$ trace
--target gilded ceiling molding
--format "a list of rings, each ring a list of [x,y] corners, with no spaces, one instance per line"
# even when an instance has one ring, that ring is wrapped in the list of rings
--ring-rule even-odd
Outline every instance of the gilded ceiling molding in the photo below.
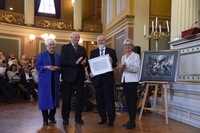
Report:
[[[72,21],[63,20],[59,19],[48,18],[44,17],[40,17],[36,16],[35,19],[35,27],[44,28],[54,29],[65,30],[72,31],[73,29],[73,25]]]
[[[24,25],[24,15],[22,14],[10,12],[2,10],[0,10],[0,21],[2,22],[14,24],[20,25]]]

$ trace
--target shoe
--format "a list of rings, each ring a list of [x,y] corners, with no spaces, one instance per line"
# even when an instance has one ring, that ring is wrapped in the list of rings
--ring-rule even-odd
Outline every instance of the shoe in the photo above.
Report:
[[[67,120],[63,120],[63,124],[66,125],[70,124],[69,123],[69,121]]]
[[[53,119],[49,119],[50,121],[50,123],[56,123],[56,121],[54,117]]]
[[[76,119],[75,121],[76,123],[83,124],[85,122],[81,119]]]
[[[105,120],[101,120],[97,123],[100,125],[102,125],[106,123],[108,122]]]
[[[128,122],[122,125],[124,127],[126,127],[130,122],[129,120]]]
[[[126,129],[132,129],[136,127],[136,126],[135,122],[131,123],[130,123],[126,125]]]
[[[113,127],[113,122],[108,122],[108,127]]]
[[[30,98],[30,102],[33,102],[35,99],[34,98]]]
[[[16,102],[16,99],[12,98],[8,98],[7,102],[9,103],[13,103]]]
[[[48,121],[43,121],[43,125],[48,125]]]

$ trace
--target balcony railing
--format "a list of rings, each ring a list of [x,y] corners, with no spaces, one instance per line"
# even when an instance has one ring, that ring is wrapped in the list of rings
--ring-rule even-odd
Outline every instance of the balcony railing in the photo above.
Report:
[[[40,28],[54,29],[58,30],[62,30],[73,31],[73,21],[71,20],[58,19],[45,17],[35,16],[35,20],[34,25],[30,25],[32,26]],[[24,14],[17,13],[1,10],[0,11],[0,22],[14,24],[21,25],[25,25]],[[102,31],[102,23],[100,22],[93,22],[83,21],[82,30],[84,32],[90,32],[101,33]]]
[[[73,22],[70,20],[56,19],[52,18],[42,17],[35,16],[35,27],[44,28],[54,29],[65,30],[72,31],[73,29]]]
[[[83,31],[86,32],[92,32],[101,33],[102,31],[102,23],[100,22],[83,22],[83,26],[81,27],[83,27]]]
[[[22,14],[10,12],[8,11],[0,10],[0,22],[11,23],[11,24],[24,25],[24,15]]]

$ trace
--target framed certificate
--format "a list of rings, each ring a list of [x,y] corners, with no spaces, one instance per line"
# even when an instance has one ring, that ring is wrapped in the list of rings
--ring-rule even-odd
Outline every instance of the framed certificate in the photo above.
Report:
[[[98,75],[103,74],[107,72],[113,71],[112,66],[109,59],[109,54],[107,54],[107,55],[94,58],[88,60],[91,71],[93,75]]]

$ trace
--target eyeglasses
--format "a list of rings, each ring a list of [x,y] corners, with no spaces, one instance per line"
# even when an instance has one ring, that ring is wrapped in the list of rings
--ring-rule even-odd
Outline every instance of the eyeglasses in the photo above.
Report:
[[[124,47],[128,46],[126,47],[132,47],[132,44],[124,44]]]

